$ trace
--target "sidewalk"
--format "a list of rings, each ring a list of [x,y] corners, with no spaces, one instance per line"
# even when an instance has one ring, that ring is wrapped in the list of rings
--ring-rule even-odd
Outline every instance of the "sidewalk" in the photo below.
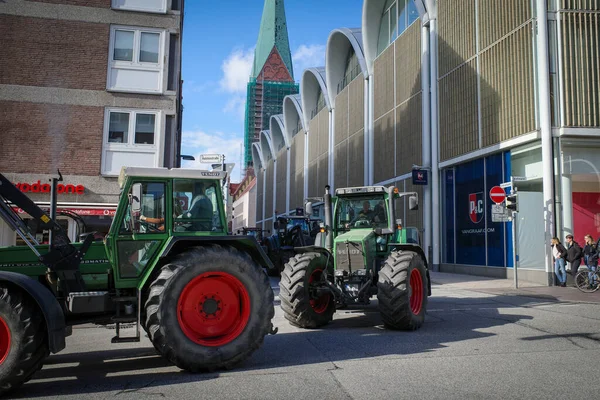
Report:
[[[574,287],[554,287],[543,286],[535,283],[523,281],[519,281],[519,289],[514,289],[514,281],[511,279],[497,279],[468,275],[435,272],[431,271],[430,273],[432,284],[442,285],[446,288],[452,288],[475,291],[497,295],[535,297],[547,298],[550,296],[561,302],[600,303],[600,291],[593,293],[584,293]]]

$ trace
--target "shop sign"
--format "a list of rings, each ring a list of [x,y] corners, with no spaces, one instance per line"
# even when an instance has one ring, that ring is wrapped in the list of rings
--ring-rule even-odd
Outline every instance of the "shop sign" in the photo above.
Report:
[[[484,214],[483,201],[483,192],[479,192],[477,193],[473,193],[469,194],[469,215],[471,222],[476,223],[474,224],[480,223],[482,219]]]
[[[51,193],[51,185],[47,183],[43,185],[39,179],[36,183],[23,183],[19,182],[14,184],[21,192],[26,193]],[[57,194],[72,194],[83,195],[86,188],[82,185],[65,184],[57,184]]]
[[[428,177],[427,170],[416,169],[412,169],[412,181],[413,185],[427,185],[428,183]]]
[[[104,216],[115,217],[116,209],[101,209],[103,208],[95,209],[81,209],[65,207],[57,207],[57,213],[61,211],[69,211],[74,213],[80,216]],[[14,211],[19,214],[27,214],[22,208],[13,207]],[[39,207],[46,212],[50,212],[48,207]]]

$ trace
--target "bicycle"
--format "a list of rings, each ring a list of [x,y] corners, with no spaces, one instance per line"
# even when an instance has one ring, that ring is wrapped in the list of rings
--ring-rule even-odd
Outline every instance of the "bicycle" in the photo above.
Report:
[[[575,277],[575,284],[578,289],[583,292],[588,293],[592,293],[600,289],[600,272],[598,266],[595,271],[591,271],[587,269],[583,269],[578,272]],[[593,285],[590,281],[594,281]]]

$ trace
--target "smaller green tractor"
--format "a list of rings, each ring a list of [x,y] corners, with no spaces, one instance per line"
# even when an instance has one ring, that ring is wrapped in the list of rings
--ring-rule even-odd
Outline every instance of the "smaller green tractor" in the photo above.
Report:
[[[401,330],[414,330],[420,328],[424,321],[428,298],[431,294],[431,285],[426,256],[421,246],[417,228],[402,228],[402,221],[395,216],[395,200],[404,197],[408,197],[410,211],[418,209],[418,194],[414,192],[401,193],[395,187],[372,186],[337,189],[333,198],[327,185],[324,199],[325,224],[316,238],[316,245],[295,248],[296,255],[287,262],[281,275],[280,290],[281,307],[287,320],[293,325],[303,328],[316,328],[326,325],[331,321],[336,310],[353,305],[368,305],[373,296],[377,295],[379,311],[386,328]],[[309,201],[306,205],[307,214],[312,213],[312,205]]]

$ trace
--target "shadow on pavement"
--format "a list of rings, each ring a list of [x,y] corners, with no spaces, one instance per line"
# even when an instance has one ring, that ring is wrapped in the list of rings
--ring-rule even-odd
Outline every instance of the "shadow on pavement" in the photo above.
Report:
[[[267,336],[262,347],[247,360],[232,371],[198,374],[192,374],[179,370],[157,354],[153,347],[144,347],[52,355],[47,361],[44,368],[35,375],[33,380],[14,393],[15,398],[38,398],[85,393],[111,392],[122,393],[143,390],[146,394],[158,390],[161,386],[210,380],[241,372],[258,375],[286,373],[275,369],[329,363],[336,367],[336,361],[357,360],[376,357],[397,358],[413,355],[424,355],[448,347],[453,343],[499,335],[485,330],[515,323],[521,325],[534,317],[509,313],[502,313],[498,310],[540,304],[539,299],[506,295],[498,296],[460,298],[435,296],[429,299],[428,312],[425,323],[419,330],[410,332],[388,330],[383,327],[377,308],[376,301],[364,308],[348,308],[337,312],[332,323],[322,329],[306,330],[291,328],[286,320],[280,318],[275,321],[281,327],[292,332],[281,332],[273,336]],[[557,299],[545,295],[543,300],[553,302]]]

